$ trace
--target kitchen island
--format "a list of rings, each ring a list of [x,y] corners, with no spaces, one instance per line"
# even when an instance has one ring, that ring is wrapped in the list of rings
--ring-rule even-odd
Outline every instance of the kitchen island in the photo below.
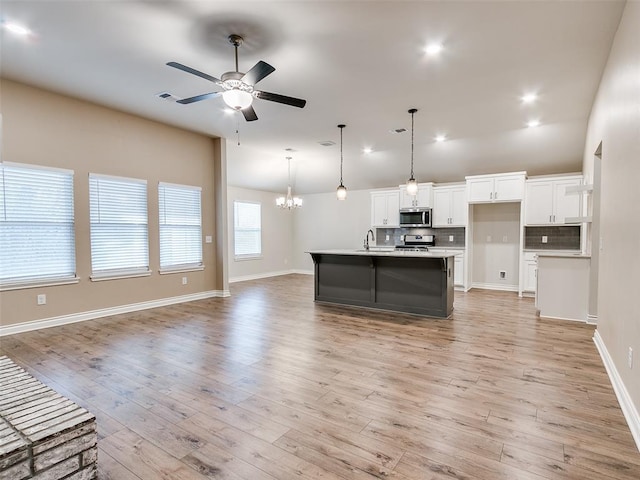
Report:
[[[447,318],[452,314],[454,290],[453,283],[454,254],[450,252],[440,253],[404,251],[344,250],[320,250],[309,252],[314,262],[314,301],[410,313],[434,317]]]

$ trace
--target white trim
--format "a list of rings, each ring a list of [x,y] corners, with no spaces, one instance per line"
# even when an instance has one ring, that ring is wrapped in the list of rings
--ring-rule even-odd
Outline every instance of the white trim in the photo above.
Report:
[[[1,162],[3,166],[12,167],[30,169],[35,169],[39,170],[56,172],[74,175],[74,170],[48,166],[32,164],[24,163],[8,162],[4,161],[6,162]]]
[[[0,285],[0,291],[7,291],[54,286],[74,284],[79,284],[80,278],[76,276],[73,277],[56,279],[53,278],[36,280],[29,282],[8,282]]]
[[[143,310],[192,301],[205,299],[215,297],[226,297],[230,296],[229,290],[214,290],[212,291],[206,291],[193,294],[171,297],[137,303],[106,308],[97,310],[83,312],[31,321],[7,326],[0,326],[0,337],[20,333],[79,322],[114,315],[133,312]]]
[[[558,317],[554,316],[538,315],[541,319],[559,320],[566,321],[572,321],[577,322],[586,323],[586,320],[578,318],[574,318]]]
[[[88,172],[88,178],[91,179],[102,180],[100,179],[106,180],[124,182],[147,185],[147,180],[145,179],[134,178],[130,177],[118,176],[103,174]]]
[[[586,321],[588,324],[597,325],[598,317],[599,316],[595,315],[588,314],[587,317],[587,321]]]
[[[626,420],[639,452],[640,450],[640,416],[621,378],[601,336],[597,329],[594,334],[593,340],[599,352],[624,416]]]
[[[242,255],[235,255],[234,257],[234,261],[239,261],[258,260],[263,259],[263,258],[262,254],[244,254]]]
[[[158,187],[176,187],[190,189],[197,190],[201,192],[202,192],[202,187],[198,186],[182,184],[163,182],[158,182]]]
[[[254,280],[292,274],[297,274],[312,275],[315,273],[312,271],[302,270],[298,270],[290,269],[292,270],[279,271],[256,274],[234,277],[229,279],[229,283],[233,283]]]
[[[489,283],[476,283],[472,283],[472,288],[484,289],[489,290],[505,291],[514,292],[518,292],[519,290],[518,285],[493,284]]]
[[[205,268],[203,264],[198,266],[184,266],[176,268],[169,268],[161,269],[157,272],[161,275],[190,272],[195,271],[203,271]]]
[[[98,273],[90,275],[90,280],[94,282],[102,281],[115,280],[130,278],[143,277],[147,277],[151,275],[152,271],[150,269],[145,271],[133,272],[133,271],[129,273],[125,272],[118,273],[114,272],[108,273]]]
[[[291,273],[296,274],[310,275],[314,275],[314,270],[306,270],[295,269],[291,270]]]

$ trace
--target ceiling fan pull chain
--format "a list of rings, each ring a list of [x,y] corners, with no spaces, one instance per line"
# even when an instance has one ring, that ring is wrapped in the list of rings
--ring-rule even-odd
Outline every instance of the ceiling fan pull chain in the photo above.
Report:
[[[236,116],[236,124],[237,122],[236,128],[236,132],[235,132],[237,136],[237,145],[240,146],[240,140],[239,125],[240,123],[239,118],[240,117]]]

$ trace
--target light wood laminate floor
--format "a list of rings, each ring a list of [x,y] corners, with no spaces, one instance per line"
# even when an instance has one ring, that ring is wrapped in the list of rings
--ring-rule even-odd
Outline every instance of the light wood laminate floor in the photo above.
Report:
[[[288,479],[478,479],[485,480],[596,479],[640,479],[640,458],[592,339],[594,328],[585,324],[537,319],[532,299],[520,299],[513,293],[484,291],[456,292],[454,318],[446,320],[314,304],[312,276],[292,275],[231,285],[232,298],[204,300],[0,338],[0,350],[43,382],[96,414],[99,431],[99,478],[103,480]]]

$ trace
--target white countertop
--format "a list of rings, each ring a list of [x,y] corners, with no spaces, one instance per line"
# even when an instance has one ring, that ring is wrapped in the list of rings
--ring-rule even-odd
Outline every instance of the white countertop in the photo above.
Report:
[[[370,249],[371,250],[359,249],[330,249],[326,250],[314,250],[305,253],[314,254],[350,255],[363,256],[401,257],[432,258],[447,258],[462,254],[462,251],[454,251],[442,252],[444,251],[434,252],[402,251]]]
[[[592,255],[584,254],[577,252],[540,252],[536,252],[538,257],[544,257],[567,258],[577,258],[590,259]]]

